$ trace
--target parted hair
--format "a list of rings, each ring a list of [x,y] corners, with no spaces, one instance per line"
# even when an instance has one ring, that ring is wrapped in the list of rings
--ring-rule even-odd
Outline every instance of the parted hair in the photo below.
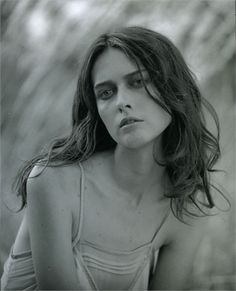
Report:
[[[116,148],[116,142],[112,139],[98,114],[92,79],[92,69],[98,57],[106,50],[112,47],[120,50],[132,61],[136,64],[141,73],[140,66],[144,66],[150,77],[151,81],[161,98],[148,91],[144,81],[144,86],[148,94],[154,101],[171,115],[172,121],[163,133],[162,140],[163,159],[160,161],[154,150],[153,155],[157,163],[166,167],[167,174],[172,186],[165,194],[170,200],[170,205],[175,216],[183,221],[184,215],[193,216],[198,216],[192,206],[201,211],[205,215],[205,209],[214,207],[214,201],[211,194],[213,186],[210,182],[210,172],[217,171],[213,168],[220,156],[219,137],[219,124],[216,112],[212,106],[201,94],[194,77],[176,46],[165,36],[152,30],[141,27],[125,27],[101,35],[92,43],[85,56],[79,72],[79,76],[72,109],[72,119],[71,132],[64,138],[55,139],[48,148],[48,150],[41,153],[23,165],[18,174],[14,186],[18,194],[22,197],[21,210],[27,205],[27,193],[26,188],[27,180],[32,169],[37,164],[42,164],[46,167],[58,161],[60,165],[81,162],[89,158],[96,152],[109,150]],[[206,128],[205,114],[211,114],[216,126],[216,134],[214,135]],[[203,199],[198,198],[200,192]]]

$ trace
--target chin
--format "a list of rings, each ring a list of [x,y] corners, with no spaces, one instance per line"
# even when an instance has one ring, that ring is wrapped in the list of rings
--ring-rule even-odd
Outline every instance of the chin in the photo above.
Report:
[[[121,146],[130,149],[138,149],[142,148],[151,144],[153,144],[154,143],[146,140],[142,137],[128,137],[124,139],[123,139],[117,143]]]

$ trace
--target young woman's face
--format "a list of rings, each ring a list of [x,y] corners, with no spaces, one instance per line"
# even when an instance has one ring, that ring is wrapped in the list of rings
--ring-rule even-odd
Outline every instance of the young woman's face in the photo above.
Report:
[[[95,63],[92,74],[94,90],[97,104],[98,112],[107,129],[111,136],[118,144],[128,148],[136,148],[144,146],[149,143],[153,143],[163,132],[167,127],[171,120],[171,116],[164,110],[150,97],[146,91],[140,74],[136,64],[129,59],[120,49],[110,48],[100,55]],[[142,75],[145,83],[150,92],[158,97],[154,90],[146,70],[141,66]]]

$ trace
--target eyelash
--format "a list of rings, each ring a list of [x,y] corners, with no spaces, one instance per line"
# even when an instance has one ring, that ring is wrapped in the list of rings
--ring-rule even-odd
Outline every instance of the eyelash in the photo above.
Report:
[[[131,86],[135,88],[139,88],[143,87],[144,83],[143,85],[143,80],[141,78],[137,78],[139,79],[132,80],[130,83]]]
[[[137,78],[128,82],[128,84],[129,86],[135,88],[133,89],[138,89],[144,87],[144,82],[145,84],[149,83],[149,78]],[[117,89],[111,88],[108,89],[102,90],[97,93],[97,98],[104,100],[106,100],[110,99],[113,95]],[[106,95],[107,92],[110,92],[110,94]],[[137,83],[138,81],[138,85]]]
[[[100,90],[102,91],[98,92],[97,96],[98,98],[104,100],[108,100],[111,96],[112,98],[112,94],[113,95],[115,90],[113,89],[107,89],[103,90]],[[105,96],[106,92],[110,92],[112,93],[107,96]]]
[[[134,79],[130,81],[129,85],[134,86],[132,87],[139,89],[137,88],[141,88],[148,84],[150,81],[149,77],[147,76],[142,76],[144,77],[140,77],[134,78]],[[138,83],[136,86],[135,83],[138,82]]]

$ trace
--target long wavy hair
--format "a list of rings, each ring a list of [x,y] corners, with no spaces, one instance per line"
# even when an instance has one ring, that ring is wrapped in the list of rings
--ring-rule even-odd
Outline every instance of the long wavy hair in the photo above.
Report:
[[[97,152],[116,148],[116,142],[112,139],[98,114],[91,73],[97,58],[108,48],[118,48],[140,68],[140,63],[144,66],[150,77],[153,85],[161,95],[161,100],[152,95],[144,84],[145,88],[150,96],[158,105],[171,114],[172,121],[163,134],[162,143],[164,160],[160,162],[153,152],[156,162],[165,166],[172,188],[166,195],[170,200],[172,211],[176,217],[182,220],[184,215],[196,215],[187,206],[191,204],[204,213],[204,209],[213,207],[214,203],[211,193],[212,186],[210,182],[209,175],[220,156],[219,137],[219,124],[217,115],[214,109],[210,104],[201,94],[192,74],[179,51],[168,38],[157,32],[141,27],[126,27],[115,31],[103,34],[96,39],[89,49],[80,70],[79,77],[72,110],[72,126],[70,134],[66,137],[54,140],[46,152],[41,153],[25,164],[16,177],[15,186],[18,195],[22,196],[22,204],[20,210],[24,208],[27,203],[27,195],[26,188],[27,180],[32,169],[36,164],[41,163],[46,167],[55,162],[60,165],[84,161]],[[204,114],[205,109],[214,119],[217,131],[216,137],[207,129]],[[200,191],[205,198],[199,202],[198,195]]]

